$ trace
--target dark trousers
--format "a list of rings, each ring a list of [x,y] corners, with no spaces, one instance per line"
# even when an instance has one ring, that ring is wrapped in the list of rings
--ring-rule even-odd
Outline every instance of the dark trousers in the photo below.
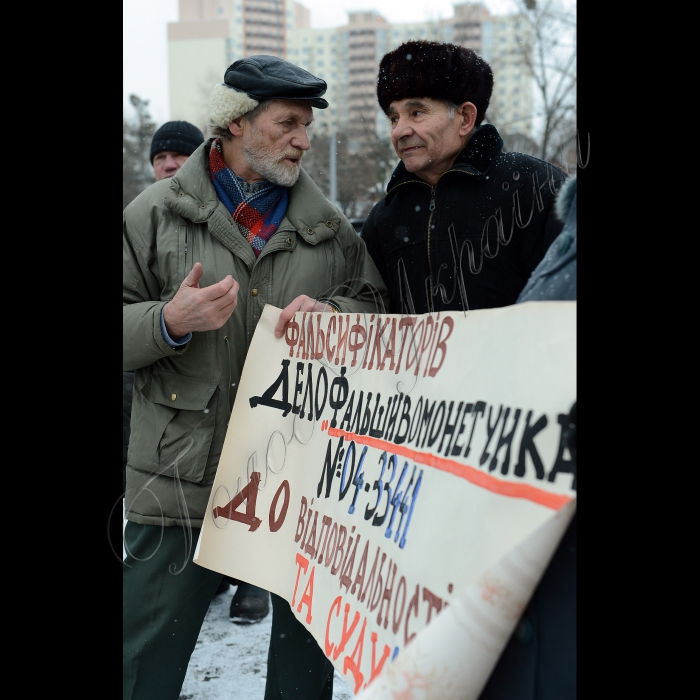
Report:
[[[267,674],[264,700],[332,700],[334,668],[312,636],[294,615],[288,602],[273,593],[271,597],[273,609],[272,625],[267,667]]]
[[[123,564],[123,700],[178,700],[189,662],[205,616],[222,575],[194,564],[192,559],[199,534],[199,529],[193,529],[188,552],[184,528],[141,525],[128,521],[124,533],[127,556]]]

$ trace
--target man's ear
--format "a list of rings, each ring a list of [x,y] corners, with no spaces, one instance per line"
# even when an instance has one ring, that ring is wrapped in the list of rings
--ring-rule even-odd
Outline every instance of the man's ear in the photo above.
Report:
[[[459,136],[467,136],[473,129],[475,125],[477,113],[477,108],[472,102],[465,102],[458,106],[458,110],[457,110],[462,117],[462,124],[459,131]]]
[[[230,123],[228,129],[232,135],[239,137],[243,135],[243,129],[241,123],[243,117],[239,117]]]

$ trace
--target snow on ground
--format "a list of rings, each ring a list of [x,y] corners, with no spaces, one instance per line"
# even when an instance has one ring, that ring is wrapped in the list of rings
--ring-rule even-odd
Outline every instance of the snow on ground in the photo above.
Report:
[[[236,589],[232,585],[230,589],[214,598],[207,613],[194,651],[192,655],[179,700],[262,700],[265,686],[267,655],[271,628],[272,612],[261,622],[251,625],[239,625],[232,623],[228,616],[231,599]],[[354,697],[351,687],[340,674],[335,671],[333,700],[350,700]]]

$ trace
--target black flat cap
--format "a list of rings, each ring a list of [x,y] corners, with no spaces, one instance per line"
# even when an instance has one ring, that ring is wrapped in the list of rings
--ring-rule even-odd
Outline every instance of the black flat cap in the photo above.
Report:
[[[258,101],[273,99],[302,100],[308,101],[313,107],[324,109],[328,107],[328,102],[321,96],[326,93],[327,86],[326,82],[303,69],[278,57],[267,55],[256,55],[235,61],[225,72],[224,83],[230,87],[247,94],[252,98]]]

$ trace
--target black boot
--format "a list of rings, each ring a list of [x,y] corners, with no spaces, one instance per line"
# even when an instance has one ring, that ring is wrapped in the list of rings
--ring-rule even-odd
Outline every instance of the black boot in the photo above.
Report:
[[[232,599],[230,607],[230,617],[234,623],[241,624],[250,624],[259,622],[268,615],[270,607],[268,591],[250,584],[244,582],[240,582],[236,592]]]

